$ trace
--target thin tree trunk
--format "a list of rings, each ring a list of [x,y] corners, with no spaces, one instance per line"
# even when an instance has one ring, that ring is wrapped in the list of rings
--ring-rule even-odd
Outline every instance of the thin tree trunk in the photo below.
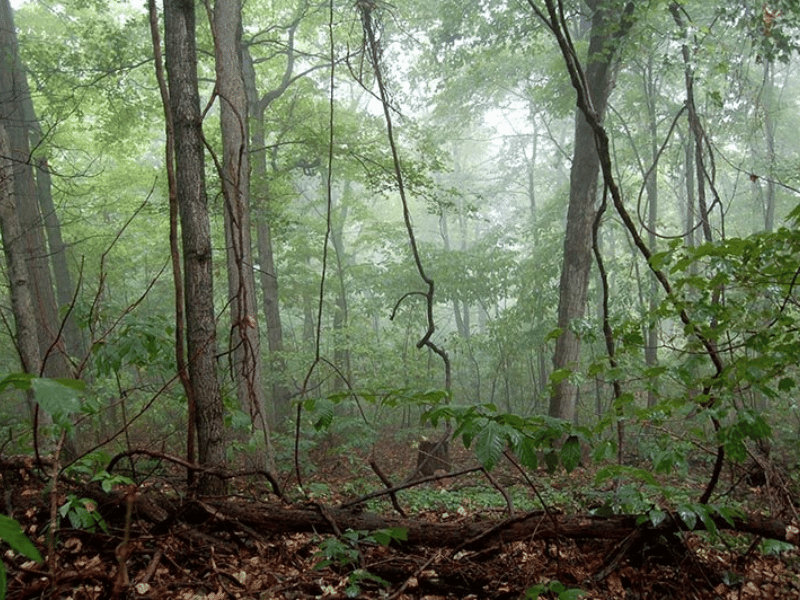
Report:
[[[348,209],[347,203],[350,192],[350,181],[346,180],[344,184],[340,202],[338,208],[332,216],[331,223],[330,239],[335,252],[336,278],[338,285],[333,320],[334,363],[340,371],[341,375],[346,379],[350,386],[355,386],[352,377],[350,361],[349,336],[347,332],[349,324],[349,315],[345,272],[348,260],[344,246],[344,227],[347,219]],[[344,382],[341,377],[336,376],[333,385],[334,390],[344,389]]]
[[[232,375],[236,384],[240,406],[250,414],[255,430],[262,432],[266,448],[266,455],[256,455],[265,458],[269,472],[275,473],[274,456],[270,436],[264,392],[259,328],[252,254],[250,215],[250,182],[248,104],[244,81],[241,51],[241,5],[239,0],[217,0],[214,5],[212,26],[215,40],[216,66],[216,91],[219,97],[223,152],[221,175],[225,208],[224,215],[227,253],[229,304],[231,319],[231,331]]]
[[[261,197],[261,206],[254,206],[254,216],[256,223],[258,255],[263,302],[272,386],[272,421],[275,427],[281,428],[286,419],[290,416],[290,403],[291,393],[285,383],[286,369],[283,353],[283,331],[280,312],[278,277],[274,258],[269,209],[270,202],[266,155],[266,138],[264,126],[264,114],[272,96],[268,95],[260,99],[257,92],[255,71],[249,52],[245,46],[242,51],[244,83],[249,105],[249,115],[252,126],[250,142],[254,188],[259,190],[258,194],[253,193],[253,198]]]
[[[204,172],[204,151],[197,76],[194,2],[190,0],[165,0],[164,7],[166,60],[175,143],[176,180],[181,227],[184,265],[188,363],[189,376],[197,407],[196,419],[199,463],[207,467],[221,467],[225,465],[225,450],[223,436],[223,409],[216,369],[216,330],[213,293],[212,251]],[[206,495],[224,492],[223,480],[204,473],[199,479],[198,490]]]
[[[766,188],[766,196],[764,200],[764,231],[771,233],[774,229],[775,201],[774,167],[775,163],[775,122],[773,116],[774,76],[774,66],[771,60],[764,59],[764,77],[762,99],[762,104],[764,112],[764,128],[767,169]]]
[[[656,232],[658,212],[658,132],[656,110],[654,61],[651,54],[648,59],[645,75],[644,85],[645,89],[650,147],[650,157],[651,165],[647,173],[646,188],[646,194],[648,202],[648,246],[652,255],[657,252],[657,239]],[[645,364],[651,368],[658,364],[658,324],[654,317],[658,303],[659,284],[655,276],[649,272],[650,285],[648,295],[648,320],[645,353]],[[651,381],[648,389],[647,404],[649,408],[655,406],[658,398],[656,387],[656,381]]]
[[[154,65],[165,116],[165,163],[167,175],[169,200],[169,243],[174,292],[175,324],[175,351],[176,367],[187,401],[186,459],[190,463],[195,463],[196,425],[196,404],[186,362],[186,352],[185,348],[186,332],[183,278],[182,274],[179,236],[177,186],[175,175],[175,137],[168,89],[164,70],[157,10],[155,0],[148,0],[148,7],[154,55]],[[187,469],[187,484],[192,488],[195,483],[194,470]]]

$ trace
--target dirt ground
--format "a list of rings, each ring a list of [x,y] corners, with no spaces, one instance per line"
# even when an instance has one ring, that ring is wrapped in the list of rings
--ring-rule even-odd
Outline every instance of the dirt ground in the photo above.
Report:
[[[387,545],[380,536],[344,531],[339,537],[312,532],[280,533],[255,529],[193,509],[191,502],[183,502],[179,471],[166,467],[141,482],[135,494],[167,499],[174,511],[158,524],[137,508],[127,512],[125,500],[106,505],[83,499],[82,492],[62,482],[55,497],[35,470],[3,462],[4,513],[15,517],[46,558],[41,566],[3,547],[8,583],[8,598],[199,600],[248,599],[304,600],[313,598],[470,599],[536,598],[596,598],[745,599],[800,598],[800,557],[796,548],[767,555],[752,534],[727,534],[712,540],[706,534],[685,533],[659,539],[531,539],[505,544],[494,541],[470,550],[409,545],[398,539]],[[368,454],[336,454],[335,446],[318,450],[312,458],[316,468],[302,480],[304,488],[318,498],[297,499],[297,504],[335,504],[383,486],[368,465],[372,459],[390,480],[398,483],[411,471],[417,457],[407,443],[383,444]],[[434,523],[500,518],[507,509],[499,493],[496,507],[472,506],[467,500],[452,511],[453,503],[430,501],[427,506],[404,506],[409,518]],[[90,514],[97,510],[105,518],[105,528],[73,528],[64,509],[52,552],[47,551],[53,511],[65,506],[71,497]],[[254,478],[232,479],[231,497],[250,502],[275,501],[266,483]],[[590,489],[592,473],[580,469],[547,482],[554,489]],[[427,498],[453,498],[467,477],[423,483]],[[508,488],[526,483],[500,468],[494,478]],[[353,510],[395,512],[390,502],[382,500]],[[472,464],[469,454],[460,449],[454,460],[462,466]],[[285,473],[286,489],[297,490],[297,482]],[[353,490],[355,480],[366,481],[363,489]]]

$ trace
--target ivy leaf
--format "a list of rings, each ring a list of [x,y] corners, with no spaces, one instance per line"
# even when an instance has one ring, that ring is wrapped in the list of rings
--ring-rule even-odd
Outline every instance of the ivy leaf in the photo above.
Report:
[[[677,512],[688,528],[690,530],[694,530],[697,522],[697,515],[694,509],[687,505],[682,505],[678,507]]]
[[[648,512],[648,516],[649,520],[653,527],[657,527],[666,519],[667,513],[662,510],[653,508]]]

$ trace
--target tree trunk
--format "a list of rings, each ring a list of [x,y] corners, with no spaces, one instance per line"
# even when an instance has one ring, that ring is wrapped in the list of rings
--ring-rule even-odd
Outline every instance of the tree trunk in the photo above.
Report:
[[[762,98],[762,105],[764,113],[764,124],[766,159],[766,196],[764,200],[764,231],[768,233],[774,231],[775,206],[775,183],[774,178],[775,156],[775,122],[773,114],[774,80],[774,67],[771,60],[764,59],[764,74]]]
[[[556,342],[553,360],[554,370],[575,370],[579,367],[581,339],[571,328],[574,322],[582,318],[585,313],[592,256],[592,225],[596,211],[595,205],[599,167],[599,162],[593,132],[582,112],[577,111],[574,146],[570,178],[570,193],[564,247],[564,255],[559,291],[558,327],[562,330]],[[619,26],[619,16],[601,5],[593,13],[586,69],[587,88],[596,113],[602,121],[612,85],[612,70],[613,50],[619,36],[612,28]],[[564,378],[556,386],[550,401],[549,415],[573,422],[576,417],[577,387],[569,378]]]
[[[0,228],[2,232],[3,250],[6,260],[12,310],[16,326],[15,342],[24,372],[38,376],[41,370],[41,364],[37,336],[37,327],[31,289],[28,275],[21,227],[14,200],[13,187],[13,170],[7,136],[3,123],[0,121]]]
[[[49,254],[43,232],[43,222],[38,203],[38,194],[32,166],[29,137],[30,115],[25,108],[26,103],[30,103],[30,93],[19,55],[12,13],[8,0],[0,0],[0,64],[4,65],[0,72],[0,110],[7,135],[12,166],[13,191],[24,243],[26,265],[34,306],[42,374],[51,377],[70,377],[71,372],[63,339],[59,334],[61,329],[57,312],[49,261]]]
[[[185,282],[185,297],[187,332],[188,371],[197,407],[196,418],[199,464],[208,467],[222,467],[225,463],[225,450],[223,442],[223,409],[216,369],[216,330],[213,295],[212,251],[204,173],[204,151],[197,76],[194,2],[190,0],[164,0],[165,49],[170,98],[170,105],[175,135],[175,157],[177,189],[181,226]],[[205,473],[199,478],[198,491],[207,494],[219,494],[224,490],[223,480]]]
[[[657,252],[657,239],[656,232],[658,213],[658,133],[656,109],[656,85],[653,58],[651,54],[648,58],[647,66],[644,72],[644,85],[646,93],[646,100],[651,162],[647,175],[646,184],[646,192],[648,203],[648,246],[652,255]],[[649,273],[648,311],[649,312],[645,350],[645,364],[650,367],[655,367],[658,362],[658,324],[655,317],[659,296],[659,284],[654,274]],[[656,386],[658,382],[654,380],[649,383],[647,402],[648,407],[654,407],[658,399]]]
[[[55,287],[57,306],[62,310],[72,306],[75,291],[67,260],[67,247],[63,240],[61,233],[60,222],[53,203],[51,179],[47,158],[39,158],[37,162],[37,186],[39,206],[44,218],[44,222],[51,258]],[[84,342],[73,312],[64,315],[64,336],[67,352],[72,357],[83,359],[86,351]],[[38,121],[34,121],[35,125],[34,143],[38,143],[37,139],[41,141],[41,133],[38,129]],[[74,375],[79,378],[80,373]]]
[[[333,380],[333,389],[337,391],[345,389],[345,382],[352,388],[355,384],[352,379],[348,330],[349,324],[349,317],[346,278],[345,273],[348,262],[348,257],[344,247],[344,229],[348,213],[348,203],[351,185],[348,178],[344,184],[343,189],[338,207],[332,207],[333,212],[331,220],[330,239],[335,253],[336,275],[337,288],[333,321],[334,364],[340,372]]]
[[[213,20],[216,60],[216,91],[219,97],[223,155],[220,175],[225,203],[224,217],[227,252],[229,303],[231,319],[230,343],[232,358],[232,372],[241,408],[249,413],[255,430],[263,433],[266,449],[267,469],[275,473],[274,453],[271,445],[264,392],[257,305],[254,278],[250,218],[250,182],[248,106],[243,74],[241,50],[241,6],[239,0],[217,0],[214,5]]]
[[[262,291],[272,385],[272,417],[274,425],[279,428],[289,416],[291,394],[285,383],[286,369],[283,357],[283,332],[280,312],[278,280],[274,257],[269,209],[270,198],[267,174],[266,147],[266,138],[264,126],[264,115],[271,95],[259,99],[257,90],[255,71],[247,48],[242,48],[243,71],[245,88],[249,105],[249,115],[252,123],[251,138],[252,176],[260,193],[253,196],[262,198],[260,209],[255,212],[260,280]]]

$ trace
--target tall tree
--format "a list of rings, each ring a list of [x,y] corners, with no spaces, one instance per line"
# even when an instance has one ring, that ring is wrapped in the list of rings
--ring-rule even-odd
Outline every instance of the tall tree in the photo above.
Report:
[[[37,327],[32,296],[25,258],[22,231],[14,200],[13,181],[13,170],[8,139],[3,123],[0,121],[0,229],[2,233],[3,249],[7,265],[12,311],[16,327],[15,343],[24,372],[37,375],[42,371],[37,338]]]
[[[0,71],[0,119],[3,123],[8,137],[9,155],[12,165],[12,176],[15,201],[25,246],[25,257],[34,306],[42,374],[55,377],[69,377],[71,373],[57,310],[49,259],[50,254],[44,233],[43,218],[39,206],[39,198],[30,146],[30,132],[35,123],[28,84],[19,55],[12,11],[8,0],[1,0],[0,5],[0,63],[3,67]]]
[[[204,149],[197,74],[197,62],[194,2],[190,0],[164,0],[165,54],[169,87],[170,104],[175,138],[175,173],[180,216],[184,267],[188,370],[196,406],[198,461],[202,466],[217,467],[225,465],[225,450],[223,440],[223,408],[216,368],[216,328],[213,295],[212,249],[204,169]],[[204,473],[197,482],[200,493],[213,494],[223,492],[223,480]]]
[[[576,118],[573,157],[570,176],[570,191],[559,293],[558,326],[561,331],[556,343],[553,359],[554,371],[573,371],[579,364],[581,342],[580,335],[572,329],[575,322],[583,317],[585,313],[592,258],[592,226],[596,212],[597,183],[600,166],[592,128],[581,111],[577,111]],[[628,3],[622,11],[618,0],[588,0],[587,5],[593,11],[586,68],[587,91],[594,110],[601,121],[605,113],[613,82],[616,51],[630,26],[632,5]],[[556,385],[550,403],[549,415],[571,421],[575,419],[578,389],[570,377],[563,377]],[[551,0],[546,1],[549,16],[541,15],[550,21],[558,19],[556,8]]]
[[[267,339],[272,375],[272,406],[276,426],[280,427],[284,418],[288,416],[290,392],[285,384],[285,363],[282,355],[284,347],[280,305],[278,291],[278,274],[274,257],[271,206],[271,192],[268,174],[266,141],[267,135],[265,118],[267,110],[273,102],[283,95],[292,83],[302,76],[294,73],[295,61],[294,38],[303,14],[302,9],[287,28],[287,38],[285,46],[286,64],[278,85],[262,94],[258,89],[255,65],[249,46],[242,47],[243,75],[248,102],[249,116],[252,124],[251,139],[253,177],[258,183],[258,201],[256,220],[257,242]]]
[[[266,449],[265,457],[270,471],[275,472],[274,458],[270,438],[262,374],[262,365],[251,234],[250,209],[250,154],[248,120],[248,101],[244,81],[241,37],[242,31],[241,0],[217,0],[214,5],[212,27],[214,37],[216,65],[216,93],[219,98],[223,153],[220,169],[225,207],[224,215],[228,271],[228,300],[231,317],[231,333],[232,374],[237,386],[237,392],[242,409],[248,411],[256,430],[263,433]]]

